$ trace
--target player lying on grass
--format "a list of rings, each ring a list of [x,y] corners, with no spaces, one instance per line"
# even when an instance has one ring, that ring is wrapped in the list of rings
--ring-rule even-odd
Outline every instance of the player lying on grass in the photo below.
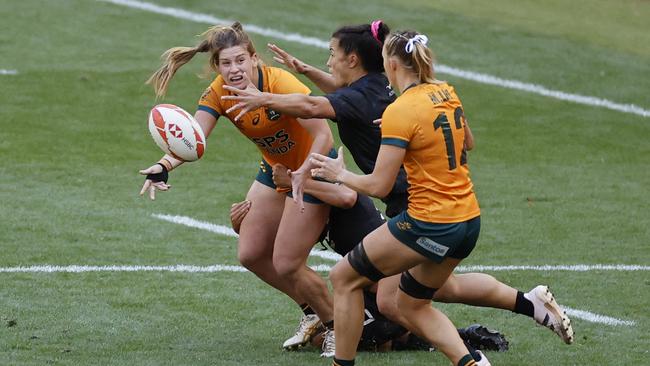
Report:
[[[384,223],[384,219],[370,198],[341,185],[334,185],[316,181],[308,181],[305,192],[318,198],[332,206],[328,223],[319,241],[325,242],[340,255],[345,256],[367,234]],[[377,306],[376,295],[377,285],[364,290],[365,315],[363,332],[359,345],[360,350],[384,351],[393,350],[432,350],[432,346],[381,314]],[[480,350],[504,351],[508,349],[508,343],[503,335],[480,325],[474,325],[457,330],[469,347]],[[252,205],[250,201],[243,201],[232,205],[230,214],[232,226],[235,232],[239,232],[241,222],[248,213]],[[273,167],[273,181],[279,187],[289,187],[291,183],[286,167],[279,164]],[[322,334],[317,331],[295,348],[303,346],[309,341],[315,346],[320,347],[323,339]]]

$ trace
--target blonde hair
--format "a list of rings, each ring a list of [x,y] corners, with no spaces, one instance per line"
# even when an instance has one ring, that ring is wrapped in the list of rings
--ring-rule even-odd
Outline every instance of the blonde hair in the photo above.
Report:
[[[187,63],[199,52],[210,52],[209,67],[216,72],[218,71],[219,53],[224,49],[236,46],[244,46],[251,56],[256,52],[253,44],[247,33],[244,32],[242,26],[238,21],[229,26],[214,26],[210,28],[201,35],[203,39],[199,44],[194,47],[178,47],[170,48],[162,54],[163,64],[145,83],[152,84],[157,97],[163,96],[166,92],[170,81],[180,67]]]
[[[402,31],[390,34],[386,39],[384,45],[387,56],[396,56],[406,68],[412,69],[414,73],[418,76],[420,83],[426,83],[437,84],[442,82],[435,78],[434,67],[435,58],[432,52],[426,45],[426,38],[414,31]],[[420,40],[415,40],[418,36],[424,38],[424,43]],[[410,43],[410,48],[406,46]]]

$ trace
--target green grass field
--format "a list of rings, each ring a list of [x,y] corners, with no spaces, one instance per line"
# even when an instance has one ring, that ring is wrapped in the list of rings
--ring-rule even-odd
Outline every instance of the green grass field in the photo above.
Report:
[[[172,190],[152,202],[137,195],[143,179],[136,173],[161,156],[146,127],[147,113],[156,102],[151,88],[142,84],[159,65],[159,55],[170,46],[193,45],[207,24],[93,0],[9,0],[0,3],[0,361],[0,365],[328,365],[313,348],[294,353],[283,352],[280,346],[293,332],[299,318],[297,307],[249,273],[225,272],[112,271],[76,273],[10,272],[18,266],[103,266],[238,265],[234,238],[155,219],[152,214],[181,215],[226,226],[230,204],[243,198],[258,169],[259,153],[228,121],[222,119],[210,137],[205,158],[171,173]],[[442,74],[457,87],[478,143],[469,160],[482,210],[483,229],[478,247],[464,265],[641,265],[638,271],[496,271],[488,272],[525,291],[540,283],[550,284],[562,306],[629,322],[622,325],[601,324],[588,317],[572,317],[577,339],[570,347],[532,321],[508,312],[455,305],[440,306],[459,327],[478,322],[505,332],[511,346],[507,353],[488,353],[492,365],[621,365],[650,363],[650,272],[650,117],[562,100]],[[563,91],[650,109],[650,2],[637,0],[522,1],[500,0],[491,2],[406,0],[354,3],[343,1],[265,1],[153,0],[156,4],[326,40],[337,26],[382,18],[395,29],[413,28],[427,34],[441,64]],[[206,58],[199,57],[177,74],[164,101],[192,110],[209,79],[199,79]],[[448,365],[442,355],[419,352],[361,353],[357,363],[364,365]],[[271,40],[309,63],[323,66],[328,55],[324,49],[252,34],[262,58],[273,63],[264,45]],[[332,265],[332,261],[314,257],[309,263]]]

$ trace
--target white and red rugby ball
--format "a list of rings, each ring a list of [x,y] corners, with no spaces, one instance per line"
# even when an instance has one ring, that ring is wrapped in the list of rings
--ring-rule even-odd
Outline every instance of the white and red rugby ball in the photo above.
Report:
[[[188,112],[177,106],[170,104],[161,104],[154,106],[150,113],[148,122],[149,130],[156,144],[167,154],[177,159],[188,162],[198,160],[203,156],[206,147],[204,134],[200,126],[194,118]]]

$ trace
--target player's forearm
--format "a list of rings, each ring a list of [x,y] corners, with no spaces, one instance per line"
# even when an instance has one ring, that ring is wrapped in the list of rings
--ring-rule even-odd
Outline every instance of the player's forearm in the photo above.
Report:
[[[320,115],[317,105],[311,96],[303,94],[278,94],[264,93],[264,106],[278,112],[305,119],[316,118],[327,118],[327,116]]]
[[[305,193],[311,195],[332,206],[333,206],[345,209],[351,208],[356,203],[357,197],[357,193],[349,188],[343,185],[309,179],[305,184]]]
[[[391,181],[377,177],[374,173],[367,175],[359,175],[344,169],[337,177],[337,181],[359,193],[379,198],[383,198],[389,194],[392,187]]]
[[[165,166],[168,171],[170,171],[183,164],[183,161],[181,160],[176,159],[167,154],[166,154],[157,162]]]
[[[308,66],[307,70],[303,74],[308,78],[321,90],[325,93],[331,93],[337,90],[338,86],[336,85],[334,77],[330,74],[324,71],[312,66]]]

